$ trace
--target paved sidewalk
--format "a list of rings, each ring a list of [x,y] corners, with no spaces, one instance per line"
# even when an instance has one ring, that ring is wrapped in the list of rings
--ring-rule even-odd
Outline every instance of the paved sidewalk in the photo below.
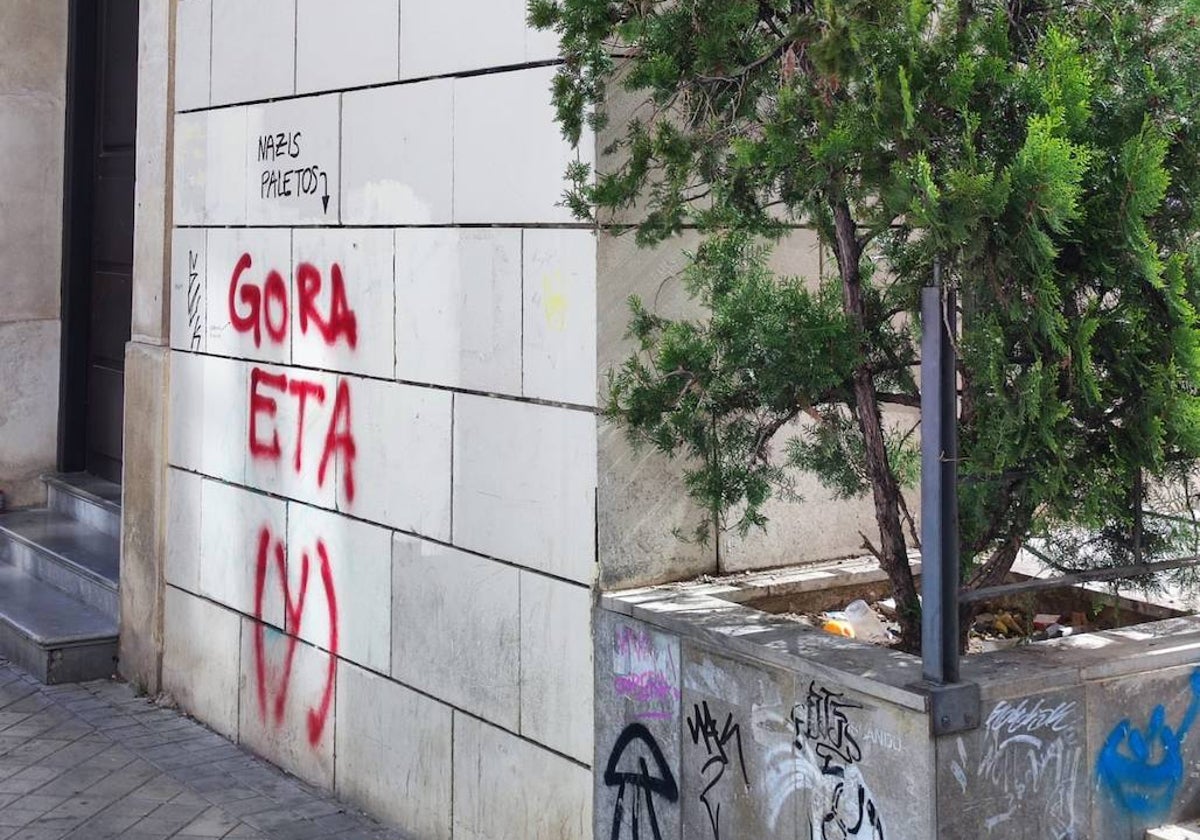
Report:
[[[55,687],[42,686],[19,669],[0,658],[0,840],[106,840],[164,840],[168,838],[235,838],[242,840],[402,840],[401,836],[250,754],[182,714],[137,697],[127,684],[106,681]]]

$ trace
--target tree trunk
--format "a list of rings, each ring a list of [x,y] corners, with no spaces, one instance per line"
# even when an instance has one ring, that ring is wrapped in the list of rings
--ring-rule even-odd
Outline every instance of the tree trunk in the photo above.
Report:
[[[881,541],[879,555],[881,566],[891,581],[901,628],[901,648],[913,652],[920,651],[920,609],[915,583],[908,560],[900,513],[900,491],[888,460],[881,414],[866,348],[861,348],[859,362],[852,373],[857,418],[864,443],[866,469],[872,489],[875,515]],[[865,310],[862,294],[860,262],[862,251],[848,204],[841,196],[832,196],[830,202],[834,220],[836,256],[842,284],[844,312],[861,335],[866,333]]]

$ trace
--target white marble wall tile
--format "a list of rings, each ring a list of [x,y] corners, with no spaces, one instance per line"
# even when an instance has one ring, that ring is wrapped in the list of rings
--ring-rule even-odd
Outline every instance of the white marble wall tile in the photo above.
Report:
[[[210,103],[210,68],[212,0],[179,0],[176,9],[176,23],[174,65],[175,69],[175,110],[186,110],[207,107]]]
[[[211,104],[217,105],[291,95],[295,90],[295,22],[296,0],[213,0]]]
[[[327,0],[297,0],[296,89],[298,93],[337,89],[396,81],[398,74],[400,0],[354,0],[350,3]]]
[[[339,656],[380,673],[386,673],[390,666],[391,611],[392,607],[391,531],[301,504],[289,503],[288,508],[289,577],[292,592],[300,592],[306,587],[307,599],[297,627],[288,626],[288,631],[325,650],[335,650]]]
[[[461,223],[565,223],[577,221],[566,207],[560,206],[566,186],[564,178],[568,163],[578,156],[560,134],[549,95],[554,68],[545,67],[456,79],[454,91],[454,221]],[[589,161],[591,145],[586,139],[581,145],[584,159]]]
[[[298,230],[293,233],[294,301],[291,311],[294,364],[390,379],[394,372],[394,321],[393,232],[389,230],[359,230]]]
[[[457,395],[455,404],[454,517],[454,544],[581,583],[591,584],[594,564],[594,496],[596,484],[596,424],[591,413],[470,395]]]
[[[394,575],[392,619],[392,677],[460,708],[514,730],[519,720],[519,644],[520,624],[518,571],[512,567],[412,537],[397,535],[394,542]]]
[[[336,224],[339,217],[340,139],[340,97],[332,94],[256,105],[246,107],[245,183],[247,223],[253,225]]]
[[[440,80],[352,92],[343,95],[342,221],[347,224],[443,224],[452,221],[455,131],[453,125],[453,81]]]
[[[521,245],[518,230],[404,229],[396,231],[396,304],[395,319],[397,378],[404,380],[499,393],[520,394],[521,382]]]
[[[583,405],[595,405],[597,392],[596,303],[596,241],[593,232],[584,230],[531,229],[524,231],[523,256],[523,394],[530,397]]]

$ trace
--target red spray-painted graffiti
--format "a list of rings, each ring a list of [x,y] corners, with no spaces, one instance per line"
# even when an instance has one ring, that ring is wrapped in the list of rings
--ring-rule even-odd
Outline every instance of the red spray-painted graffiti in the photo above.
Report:
[[[259,534],[255,584],[255,602],[254,659],[259,711],[264,721],[273,718],[276,726],[282,724],[287,703],[294,659],[308,594],[311,555],[306,551],[301,554],[299,590],[294,600],[288,576],[286,556],[283,542],[273,539],[270,529],[264,525]],[[330,635],[328,640],[329,660],[326,680],[319,702],[307,710],[307,734],[310,745],[314,746],[320,741],[331,707],[335,682],[339,631],[337,599],[328,552],[323,541],[317,540],[315,550],[320,563],[320,574],[329,614]],[[268,673],[263,612],[265,594],[272,557],[283,596],[287,645],[281,672],[273,682]]]
[[[303,467],[304,424],[310,399],[319,406],[326,402],[326,388],[318,382],[269,372],[256,367],[251,369],[249,412],[249,452],[256,460],[279,461],[284,456],[278,428],[272,426],[266,439],[260,429],[260,420],[276,418],[279,402],[268,391],[291,395],[297,402],[297,416],[292,461],[295,472],[300,473]],[[355,493],[354,469],[357,447],[352,429],[351,394],[349,384],[345,379],[339,379],[327,428],[317,472],[317,487],[323,487],[334,456],[340,452],[342,459],[342,472],[344,492],[348,501],[353,501]]]
[[[309,580],[313,565],[317,563],[328,611],[328,672],[318,701],[307,709],[307,737],[314,747],[321,739],[332,704],[338,651],[338,605],[328,551],[322,539],[316,541],[314,555],[302,550],[298,567],[289,578],[287,553],[283,541],[273,538],[270,527],[262,527],[258,539],[255,578],[255,626],[253,642],[258,705],[262,719],[280,726],[284,721],[297,646],[309,597]],[[250,371],[248,442],[249,453],[255,461],[283,462],[285,447],[279,432],[294,432],[294,445],[286,448],[293,469],[299,475],[305,468],[305,422],[327,422],[316,473],[317,487],[324,487],[335,457],[340,455],[344,494],[348,501],[355,499],[354,462],[358,451],[352,428],[351,391],[348,380],[339,377],[328,409],[327,386],[320,380],[254,367]],[[251,335],[256,348],[266,339],[276,346],[288,339],[292,303],[284,276],[272,268],[259,285],[247,279],[254,259],[246,252],[238,260],[232,274],[228,294],[229,321],[237,332]],[[348,301],[342,268],[334,262],[330,270],[328,317],[321,310],[323,277],[312,263],[300,263],[296,269],[296,312],[299,332],[307,336],[311,327],[328,347],[343,342],[353,351],[357,345],[357,318]],[[268,663],[267,631],[263,613],[269,578],[276,578],[282,592],[286,646],[281,659]],[[278,423],[280,400],[289,397],[294,401],[294,430]],[[298,589],[293,592],[292,583],[298,576]]]
[[[231,323],[237,332],[252,334],[255,347],[261,346],[264,330],[271,343],[282,344],[286,338],[289,324],[289,298],[287,285],[279,271],[273,269],[268,272],[261,286],[242,281],[243,274],[253,267],[253,259],[249,253],[243,253],[236,264],[231,277],[228,295],[228,306]],[[357,345],[357,317],[348,302],[342,268],[335,262],[330,269],[331,279],[329,316],[327,320],[320,312],[319,301],[324,280],[320,272],[312,263],[301,263],[296,270],[299,326],[301,334],[307,335],[310,323],[329,347],[342,340],[353,350]]]
[[[342,337],[352,350],[357,347],[357,317],[349,307],[341,267],[335,262],[331,268],[331,299],[330,316],[327,322],[321,315],[316,304],[321,290],[322,278],[318,269],[310,263],[302,263],[297,267],[296,278],[299,300],[299,317],[301,334],[307,334],[309,321],[313,323],[327,345],[333,346]]]

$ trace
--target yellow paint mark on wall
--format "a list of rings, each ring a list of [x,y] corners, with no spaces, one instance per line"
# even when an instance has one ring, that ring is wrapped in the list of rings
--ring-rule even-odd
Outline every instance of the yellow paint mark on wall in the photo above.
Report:
[[[562,332],[566,329],[568,305],[568,299],[566,293],[567,280],[559,270],[542,276],[542,303],[543,313],[548,327],[553,331]]]

